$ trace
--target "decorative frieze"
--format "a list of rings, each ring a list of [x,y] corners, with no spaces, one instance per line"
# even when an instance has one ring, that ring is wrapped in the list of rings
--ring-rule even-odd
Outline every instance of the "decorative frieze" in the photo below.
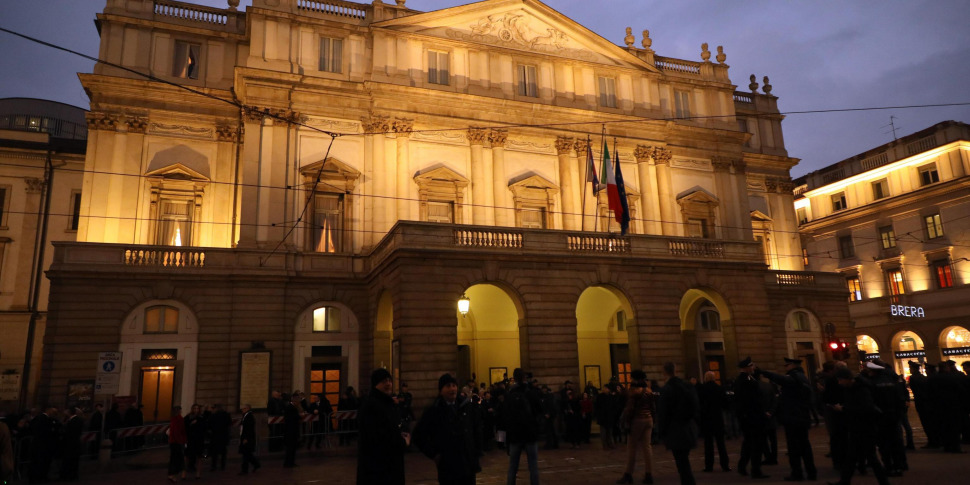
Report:
[[[671,167],[701,171],[714,171],[710,161],[706,160],[690,159],[676,159],[671,161],[670,165]]]
[[[457,131],[420,131],[412,134],[411,138],[416,140],[457,145],[467,145],[467,141],[464,132],[455,130]]]
[[[748,191],[761,192],[766,192],[767,188],[766,183],[764,179],[759,177],[746,177],[746,188]]]
[[[500,14],[490,15],[468,26],[471,32],[455,29],[448,29],[444,32],[449,38],[477,43],[481,43],[516,49],[526,49],[531,51],[589,61],[597,59],[597,55],[589,50],[569,47],[571,40],[566,33],[554,26],[545,23],[539,24],[538,20],[515,12],[508,12]]]
[[[169,124],[154,122],[150,122],[148,128],[148,133],[155,135],[162,135],[188,137],[211,140],[214,136],[215,132],[214,128],[208,127],[197,127],[175,124]]]
[[[322,129],[326,131],[338,133],[359,133],[361,129],[361,124],[356,122],[327,119],[312,118],[308,118],[305,124],[309,126]]]
[[[544,144],[531,141],[527,141],[508,139],[506,143],[507,147],[514,150],[528,152],[546,154],[552,153],[554,149],[553,144]]]

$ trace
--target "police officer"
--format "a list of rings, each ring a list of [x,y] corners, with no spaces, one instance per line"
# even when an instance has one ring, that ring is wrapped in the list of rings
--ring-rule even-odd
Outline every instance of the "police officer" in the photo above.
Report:
[[[747,463],[751,461],[751,477],[757,479],[768,478],[761,470],[763,450],[766,441],[767,413],[764,407],[764,397],[759,383],[755,376],[755,366],[752,359],[748,357],[738,363],[740,373],[734,384],[734,389],[736,404],[736,411],[743,435],[743,439],[740,459],[738,465],[738,472],[742,475],[747,475]]]
[[[779,420],[785,429],[791,474],[783,479],[787,481],[800,481],[806,478],[813,481],[818,477],[808,433],[810,423],[811,389],[810,384],[801,366],[802,360],[786,358],[784,359],[785,375],[768,372],[763,372],[766,377],[781,387],[781,396],[777,414]],[[804,475],[802,465],[804,461]]]

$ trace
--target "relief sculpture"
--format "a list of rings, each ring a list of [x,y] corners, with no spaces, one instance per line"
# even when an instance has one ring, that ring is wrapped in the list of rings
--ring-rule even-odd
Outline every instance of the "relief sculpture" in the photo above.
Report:
[[[530,19],[523,14],[509,13],[490,15],[469,26],[471,33],[451,29],[447,31],[447,36],[462,40],[497,45],[515,48],[526,48],[534,51],[554,54],[577,59],[594,60],[598,56],[587,50],[566,47],[571,42],[566,33],[557,28],[546,25],[536,28],[530,25]]]

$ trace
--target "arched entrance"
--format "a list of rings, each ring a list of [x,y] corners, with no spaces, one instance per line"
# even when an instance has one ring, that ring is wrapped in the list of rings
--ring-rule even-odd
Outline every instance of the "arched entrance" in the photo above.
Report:
[[[357,318],[350,308],[342,303],[333,301],[319,301],[309,306],[298,316],[294,333],[293,352],[293,370],[292,381],[294,387],[326,398],[332,405],[336,406],[342,389],[349,385],[357,387],[357,377],[360,359],[359,330]]]
[[[791,310],[786,319],[786,337],[789,355],[803,361],[803,368],[811,378],[820,367],[820,358],[822,345],[821,328],[818,319],[813,313],[803,309]]]
[[[877,341],[868,335],[862,334],[857,336],[857,348],[860,354],[865,353],[865,360],[872,360],[881,358],[880,353],[880,349]]]
[[[940,336],[940,347],[944,360],[954,360],[959,368],[965,362],[970,361],[970,331],[963,327],[959,326],[952,326],[943,330]]]
[[[726,302],[720,294],[712,290],[704,288],[696,288],[687,291],[681,301],[679,312],[685,360],[684,364],[686,375],[700,379],[706,371],[714,371],[717,382],[722,382],[725,370],[730,368],[726,363],[739,361],[734,336],[731,312]]]
[[[462,385],[471,378],[480,383],[492,383],[503,380],[506,375],[511,376],[512,371],[521,365],[519,335],[519,325],[523,318],[521,306],[508,290],[494,284],[484,283],[470,286],[464,294],[469,301],[468,313],[463,314],[456,308],[457,332],[457,378]]]
[[[910,372],[907,362],[913,360],[925,361],[926,354],[923,339],[914,332],[908,330],[897,333],[892,340],[892,345],[894,353],[895,370],[897,374],[902,375],[908,379]]]
[[[578,374],[582,383],[576,388],[583,388],[589,382],[598,389],[615,378],[617,382],[625,385],[629,382],[631,369],[640,367],[639,354],[636,350],[635,339],[630,338],[631,328],[634,328],[635,319],[628,299],[616,288],[605,286],[588,287],[580,296],[576,305],[578,360]]]

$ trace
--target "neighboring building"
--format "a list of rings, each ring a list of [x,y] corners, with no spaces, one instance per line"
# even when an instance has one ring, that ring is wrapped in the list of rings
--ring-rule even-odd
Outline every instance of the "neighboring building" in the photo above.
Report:
[[[855,326],[858,349],[894,364],[897,372],[908,374],[908,360],[935,362],[950,359],[962,363],[970,359],[970,308],[966,304],[970,296],[970,125],[948,120],[809,174],[796,181],[799,198],[795,201],[808,267],[815,271],[839,272],[849,290],[849,311]]]
[[[79,217],[80,192],[86,145],[87,126],[83,109],[46,100],[19,98],[0,99],[0,335],[0,381],[0,410],[10,411],[17,408],[25,363],[29,328],[33,317],[35,331],[28,379],[33,390],[39,376],[49,288],[49,281],[38,273],[49,266],[54,253],[51,241],[75,241]],[[46,168],[48,159],[54,172],[45,234],[45,211],[48,185]],[[42,255],[37,244],[44,238]],[[43,265],[38,265],[39,258],[43,258]]]
[[[255,0],[246,13],[160,0],[109,0],[98,20],[102,59],[159,78],[155,82],[101,63],[80,78],[90,96],[89,135],[78,242],[58,244],[51,269],[52,295],[40,399],[61,397],[69,380],[92,378],[99,351],[123,351],[118,394],[139,395],[149,421],[165,419],[171,402],[264,403],[270,388],[324,392],[334,402],[341,387],[363,383],[373,367],[386,366],[423,401],[436,393],[435,381],[444,370],[490,382],[521,365],[545,382],[625,380],[633,367],[658,375],[663,361],[675,360],[692,376],[710,368],[733,376],[736,361],[749,354],[770,368],[787,356],[804,355],[812,368],[826,358],[821,327],[830,322],[851,339],[843,284],[835,275],[803,272],[789,171],[796,162],[784,149],[777,99],[752,79],[751,93],[735,93],[720,47],[713,63],[705,43],[698,62],[657,56],[648,36],[618,47],[536,0],[491,0],[424,14],[398,5],[302,0]],[[603,192],[594,199],[584,178],[589,133],[598,170],[604,124],[611,152],[618,151],[633,219],[630,236],[619,237]],[[458,312],[456,302],[464,294],[471,302],[467,315]]]

